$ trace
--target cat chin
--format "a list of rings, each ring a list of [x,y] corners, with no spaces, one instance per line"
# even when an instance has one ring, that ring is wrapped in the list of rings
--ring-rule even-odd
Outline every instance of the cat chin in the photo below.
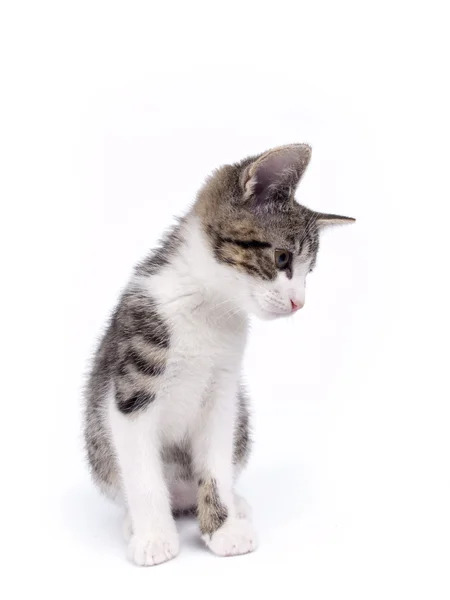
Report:
[[[258,317],[259,319],[265,321],[272,321],[276,320],[282,316],[282,315],[275,314],[271,313],[267,313],[263,315],[258,315]]]
[[[258,308],[253,310],[253,315],[257,317],[259,319],[265,321],[271,321],[286,317],[291,315],[291,313],[277,313],[269,311],[267,311],[258,307]]]

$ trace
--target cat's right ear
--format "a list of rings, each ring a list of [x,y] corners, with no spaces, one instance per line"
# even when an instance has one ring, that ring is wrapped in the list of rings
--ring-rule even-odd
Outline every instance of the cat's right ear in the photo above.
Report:
[[[292,201],[295,190],[310,161],[311,155],[311,147],[306,144],[293,144],[272,149],[260,156],[243,171],[241,178],[241,183],[244,195],[244,201],[254,209],[276,209]]]

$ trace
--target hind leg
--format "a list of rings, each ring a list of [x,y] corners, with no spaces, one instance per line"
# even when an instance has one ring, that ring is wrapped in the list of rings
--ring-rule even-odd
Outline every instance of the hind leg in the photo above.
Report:
[[[191,481],[176,481],[169,485],[171,497],[171,504],[173,513],[177,514],[196,511],[197,505],[197,485]]]

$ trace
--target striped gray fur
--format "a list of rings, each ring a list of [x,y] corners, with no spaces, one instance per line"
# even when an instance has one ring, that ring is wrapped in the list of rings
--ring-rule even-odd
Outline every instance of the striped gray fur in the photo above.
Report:
[[[191,211],[168,231],[156,249],[136,266],[133,280],[147,280],[168,268],[184,252],[186,228],[194,217],[200,224],[215,265],[225,265],[261,282],[275,282],[280,269],[273,257],[277,249],[283,249],[291,255],[305,257],[312,270],[315,264],[319,245],[319,223],[327,220],[339,222],[352,221],[344,217],[317,213],[297,203],[294,197],[296,187],[309,161],[310,149],[305,145],[297,145],[250,157],[238,163],[223,166],[212,175],[201,189]],[[159,400],[158,391],[170,360],[171,352],[178,342],[172,334],[171,325],[163,317],[163,307],[158,305],[152,294],[134,284],[129,286],[121,296],[95,354],[85,392],[86,405],[84,430],[86,451],[93,476],[102,489],[113,495],[121,489],[119,469],[107,424],[107,403],[109,395],[113,392],[116,408],[128,419],[135,419]],[[227,514],[219,498],[214,478],[206,474],[200,482],[198,511],[202,532],[211,534],[226,520]],[[242,386],[238,394],[238,409],[234,433],[233,463],[238,469],[247,463],[251,446],[250,418],[246,393]],[[188,441],[175,445],[162,447],[161,456],[165,468],[174,470],[178,480],[198,483],[193,472],[191,451]],[[279,172],[275,168],[282,153],[291,158],[291,164]],[[283,266],[288,278],[292,278],[292,262]]]

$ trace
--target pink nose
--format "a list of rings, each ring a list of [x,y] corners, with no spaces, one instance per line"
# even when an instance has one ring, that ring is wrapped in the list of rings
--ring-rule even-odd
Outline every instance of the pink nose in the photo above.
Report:
[[[303,307],[303,304],[298,302],[297,303],[295,302],[291,299],[290,301],[291,303],[292,311],[294,312],[298,310]]]

